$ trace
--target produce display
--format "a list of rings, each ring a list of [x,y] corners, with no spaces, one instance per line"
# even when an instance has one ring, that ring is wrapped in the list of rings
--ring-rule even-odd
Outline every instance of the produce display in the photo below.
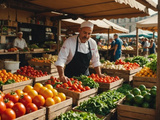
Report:
[[[103,78],[99,77],[98,74],[93,74],[93,73],[88,77],[91,78],[96,82],[110,83],[114,82],[118,80],[120,80],[118,76],[114,77],[108,76],[108,75]]]
[[[104,92],[96,96],[91,98],[87,101],[85,101],[81,103],[80,102],[80,106],[76,107],[76,109],[87,112],[89,112],[105,116],[110,112],[110,110],[116,107],[116,103],[125,96],[123,94],[118,92],[115,90],[112,91],[110,90],[106,92]]]
[[[129,93],[127,92],[133,89],[131,86],[132,85],[127,84],[123,84],[122,87],[118,88],[117,91],[124,94],[125,95],[126,95]]]
[[[135,74],[137,75],[134,76],[141,77],[151,77],[156,78],[157,77],[156,72],[155,72],[148,67],[145,67],[141,69],[142,70]]]
[[[132,58],[127,58],[123,60],[126,62],[137,63],[142,67],[148,63],[149,61],[149,59],[145,57],[141,56],[136,56]]]
[[[61,81],[56,78],[52,76],[51,76],[50,80],[46,81],[46,84],[52,84],[53,86],[54,87],[59,88],[59,87],[74,91],[75,92],[83,92],[91,89],[90,88],[89,86],[82,85],[84,84],[82,82],[72,78],[69,79],[71,80],[66,83],[59,82]]]
[[[33,44],[29,46],[29,47],[34,49],[39,48],[36,44]]]
[[[39,71],[34,69],[33,67],[29,66],[25,66],[23,67],[19,67],[21,68],[17,70],[17,74],[18,74],[30,77],[34,77],[34,78],[38,77],[47,76],[48,75],[47,72],[45,72],[43,73],[40,69]]]
[[[56,120],[102,120],[96,116],[96,115],[92,113],[82,112],[69,111],[67,112],[63,114],[62,113],[59,117],[58,116]]]
[[[152,60],[149,64],[145,65],[150,68],[153,72],[156,72],[157,70],[157,59]]]
[[[154,86],[149,90],[148,88],[147,90],[145,85],[141,85],[137,88],[135,88],[130,91],[126,96],[126,101],[124,103],[125,105],[129,105],[141,107],[148,108],[154,108],[155,110],[156,104],[156,94],[157,88],[158,87]]]
[[[50,58],[43,58],[45,57],[35,58],[31,59],[31,61],[45,63],[55,63],[53,62],[57,61],[57,56],[53,56]]]
[[[4,85],[13,83],[18,82],[29,80],[29,78],[19,75],[16,74],[12,74],[11,72],[6,72],[6,70],[2,69],[4,70],[0,70],[0,85]]]
[[[147,56],[149,57],[147,58],[156,59],[157,59],[157,55],[155,54],[151,54]]]
[[[7,50],[9,51],[7,52],[15,52],[19,50],[16,48],[11,48]]]
[[[140,65],[136,63],[132,63],[123,61],[120,59],[118,60],[115,61],[117,62],[111,62],[107,60],[106,63],[105,61],[103,65],[102,63],[102,67],[104,68],[111,69],[124,70],[129,70],[138,69],[136,68],[140,67]]]
[[[122,50],[133,50],[135,49],[131,46],[125,46],[127,47],[122,47]]]

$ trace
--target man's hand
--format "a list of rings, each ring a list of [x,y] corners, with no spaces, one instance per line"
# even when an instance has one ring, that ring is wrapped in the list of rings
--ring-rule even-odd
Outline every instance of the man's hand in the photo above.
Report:
[[[115,52],[113,54],[115,57]]]
[[[71,80],[67,77],[65,76],[60,76],[60,81],[65,83],[69,81]]]
[[[106,76],[103,74],[99,74],[99,77],[104,78]]]

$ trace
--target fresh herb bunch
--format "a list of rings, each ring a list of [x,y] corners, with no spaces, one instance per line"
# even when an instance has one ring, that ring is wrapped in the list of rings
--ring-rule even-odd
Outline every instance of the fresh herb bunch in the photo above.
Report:
[[[152,60],[149,64],[145,65],[150,68],[153,72],[156,72],[157,70],[157,59]]]

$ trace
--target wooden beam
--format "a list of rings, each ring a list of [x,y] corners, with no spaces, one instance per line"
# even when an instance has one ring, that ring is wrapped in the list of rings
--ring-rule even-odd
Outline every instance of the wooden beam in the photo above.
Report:
[[[60,50],[60,46],[61,36],[61,20],[58,20],[58,44],[57,42],[58,46],[57,50],[58,54]]]
[[[152,1],[152,6],[148,1],[144,0],[135,0],[147,7],[153,9],[151,10],[157,11],[158,9],[156,3],[155,4],[152,0],[151,3]],[[155,6],[156,6],[156,7],[155,8]]]
[[[136,55],[138,56],[139,53],[137,52],[139,52],[138,47],[139,39],[138,32],[138,28],[136,28]]]
[[[158,0],[158,42],[157,57],[157,88],[156,103],[156,120],[160,120],[160,73],[159,75],[160,71],[160,0]]]

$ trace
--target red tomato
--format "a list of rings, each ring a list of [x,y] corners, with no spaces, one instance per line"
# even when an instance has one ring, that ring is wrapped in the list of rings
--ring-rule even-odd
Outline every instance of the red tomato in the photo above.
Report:
[[[66,88],[68,87],[68,84],[67,83],[63,83],[63,87]]]
[[[5,99],[6,98],[14,102],[14,103],[18,102],[19,98],[19,96],[14,92],[10,92],[12,93],[8,93],[5,95]]]
[[[72,82],[69,80],[67,83],[69,86],[70,87],[72,87]]]
[[[90,90],[90,87],[88,86],[85,87],[86,90]]]
[[[2,91],[1,92],[0,90],[0,94],[4,99],[5,95]]]
[[[70,78],[71,81],[75,80],[73,79],[75,78]]]
[[[79,80],[79,84],[82,84],[81,80],[80,82]]]
[[[26,107],[27,114],[28,113],[30,113],[38,110],[37,106],[33,103],[28,103]]]
[[[15,113],[11,108],[7,108],[1,115],[1,119],[4,120],[14,120],[16,118],[16,114]]]
[[[23,104],[18,102],[17,104],[16,102],[12,108],[16,114],[16,117],[19,117],[25,114],[26,113],[26,109],[24,105]]]
[[[3,101],[3,97],[4,96],[0,95],[0,101]]]
[[[36,104],[37,107],[39,108],[45,104],[45,100],[43,96],[42,95],[38,95],[33,98],[33,103]]]
[[[78,87],[81,91],[83,88],[84,87],[80,84],[79,83]]]
[[[58,84],[57,83],[56,88],[59,88],[60,86],[60,84]]]
[[[72,89],[77,90],[77,87],[74,83],[72,86]]]
[[[6,106],[4,102],[2,101],[0,101],[0,114],[1,114],[6,110]]]
[[[27,106],[28,103],[32,103],[32,98],[28,95],[26,94],[25,96],[24,94],[22,95],[21,96],[19,100],[23,105]]]
[[[14,104],[11,100],[7,99],[4,99],[4,101],[7,109],[8,108],[12,108],[14,105]]]

